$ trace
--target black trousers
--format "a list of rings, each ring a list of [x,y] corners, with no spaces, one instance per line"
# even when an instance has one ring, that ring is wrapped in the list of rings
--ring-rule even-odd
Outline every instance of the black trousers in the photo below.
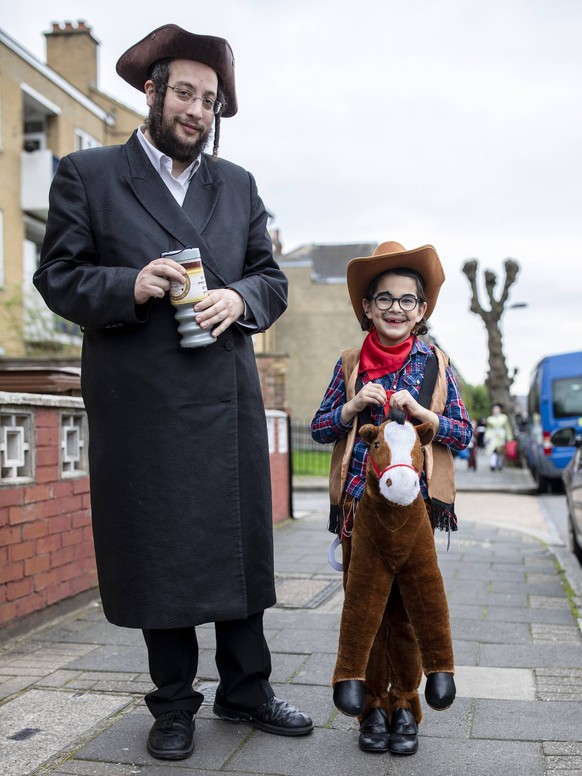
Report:
[[[263,611],[242,620],[215,623],[216,643],[215,658],[220,680],[216,698],[231,705],[253,707],[266,702],[274,693],[269,682],[271,670],[271,655],[263,633]],[[156,717],[165,712],[180,709],[197,713],[204,696],[192,688],[198,665],[198,643],[194,627],[174,629],[148,629],[143,631],[148,653],[150,675],[157,689],[144,697],[151,714]]]

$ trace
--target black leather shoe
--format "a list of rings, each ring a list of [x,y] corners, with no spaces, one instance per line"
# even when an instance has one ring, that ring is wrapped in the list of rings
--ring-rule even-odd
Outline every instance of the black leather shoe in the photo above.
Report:
[[[389,727],[389,733],[390,735],[388,747],[389,751],[393,754],[406,755],[413,755],[418,749],[418,726],[415,718],[410,709],[402,708],[398,708],[393,711]]]
[[[159,759],[176,760],[184,759],[190,756],[194,749],[193,735],[195,724],[192,712],[181,710],[175,710],[163,713],[157,717],[150,730],[147,741],[147,751],[154,757]]]
[[[216,700],[213,707],[214,714],[225,720],[235,722],[250,722],[254,727],[269,733],[286,736],[299,736],[309,734],[313,729],[313,723],[311,718],[286,701],[274,696],[265,703],[253,708],[240,707],[228,705],[223,700]]]
[[[427,675],[425,690],[425,698],[429,706],[436,710],[443,710],[449,708],[455,699],[456,689],[453,674],[449,672],[435,672]]]
[[[338,682],[334,685],[333,694],[334,705],[343,713],[349,716],[357,716],[363,713],[365,705],[365,696],[364,683],[359,680],[348,680]]]
[[[360,733],[358,742],[359,748],[363,751],[380,753],[388,751],[389,743],[388,719],[385,710],[381,708],[372,708],[366,714],[360,726]]]

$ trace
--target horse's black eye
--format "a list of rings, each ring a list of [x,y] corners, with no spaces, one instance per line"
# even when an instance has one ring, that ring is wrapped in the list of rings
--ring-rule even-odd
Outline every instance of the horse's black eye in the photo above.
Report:
[[[374,444],[375,449],[378,449],[380,447],[380,443],[376,441]]]

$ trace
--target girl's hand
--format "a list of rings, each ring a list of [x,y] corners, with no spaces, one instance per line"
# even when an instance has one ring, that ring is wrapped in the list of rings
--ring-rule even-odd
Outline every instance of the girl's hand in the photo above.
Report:
[[[437,433],[440,423],[437,414],[421,406],[411,394],[406,390],[400,390],[391,395],[390,402],[390,406],[402,410],[410,417],[418,420],[422,422],[431,422]]]
[[[365,384],[359,392],[349,401],[342,407],[341,419],[345,426],[360,412],[368,406],[373,405],[384,406],[387,401],[387,397],[385,389],[379,383],[370,382]]]

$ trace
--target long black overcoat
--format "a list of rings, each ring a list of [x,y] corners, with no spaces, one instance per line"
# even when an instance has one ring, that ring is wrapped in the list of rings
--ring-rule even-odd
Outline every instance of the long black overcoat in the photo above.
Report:
[[[126,145],[75,152],[61,161],[51,189],[48,223],[35,284],[52,310],[83,327],[82,389],[90,426],[90,467],[93,526],[100,590],[107,618],[117,625],[142,628],[185,627],[205,622],[243,618],[274,604],[271,498],[266,421],[250,333],[268,328],[286,308],[287,281],[273,258],[266,213],[251,175],[236,165],[204,156],[181,208],[147,158],[135,134]],[[243,295],[254,330],[235,323],[207,348],[182,349],[169,297],[135,306],[134,287],[138,270],[164,252],[190,246],[200,248],[209,289],[228,286]]]

